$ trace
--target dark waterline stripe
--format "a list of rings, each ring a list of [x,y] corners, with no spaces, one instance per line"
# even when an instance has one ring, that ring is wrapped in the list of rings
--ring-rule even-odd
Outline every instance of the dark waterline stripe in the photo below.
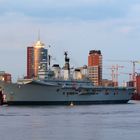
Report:
[[[101,104],[123,104],[128,102],[130,100],[113,100],[115,101],[111,100],[113,101],[107,100],[109,101],[10,101],[6,103],[9,105],[86,105]]]

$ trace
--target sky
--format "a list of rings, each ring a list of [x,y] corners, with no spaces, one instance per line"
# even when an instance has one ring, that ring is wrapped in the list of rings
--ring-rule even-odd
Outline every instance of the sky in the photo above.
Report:
[[[26,75],[26,52],[27,46],[31,46],[37,41],[38,37],[38,32],[40,29],[40,35],[41,41],[46,45],[46,49],[51,44],[51,53],[53,57],[52,63],[60,63],[61,67],[64,63],[64,51],[68,51],[69,56],[71,59],[71,64],[73,67],[86,65],[87,63],[88,54],[90,50],[101,50],[103,57],[103,67],[104,65],[103,74],[103,78],[111,78],[111,72],[110,67],[117,64],[125,68],[120,69],[120,76],[122,80],[128,80],[129,75],[127,74],[132,72],[132,65],[131,61],[135,60],[140,61],[140,0],[122,0],[124,1],[116,0],[57,0],[26,0],[22,1],[16,0],[0,0],[0,70],[5,71],[12,74],[13,80]],[[140,70],[140,64],[136,63],[136,71],[139,72]],[[118,61],[112,61],[114,60],[120,60]],[[123,61],[129,61],[124,63]]]

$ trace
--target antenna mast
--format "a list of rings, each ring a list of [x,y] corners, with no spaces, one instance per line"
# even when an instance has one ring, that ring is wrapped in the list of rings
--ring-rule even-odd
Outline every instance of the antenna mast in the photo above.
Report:
[[[40,41],[40,28],[38,31],[38,41]]]

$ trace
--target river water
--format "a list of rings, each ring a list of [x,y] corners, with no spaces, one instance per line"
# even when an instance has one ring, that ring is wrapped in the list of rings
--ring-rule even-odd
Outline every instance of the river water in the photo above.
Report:
[[[78,106],[72,106],[74,107],[66,106],[4,106],[0,106],[0,140],[140,140],[140,101],[131,101],[127,104],[111,105],[100,105]]]

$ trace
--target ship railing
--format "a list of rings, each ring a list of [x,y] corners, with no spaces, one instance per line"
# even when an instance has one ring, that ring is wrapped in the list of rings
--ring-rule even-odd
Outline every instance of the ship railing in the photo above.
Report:
[[[90,85],[82,86],[84,85],[72,85],[74,84],[68,85],[64,84],[63,83],[62,88],[69,88],[78,90],[79,88],[79,90],[82,89],[93,89],[94,87]]]
[[[33,81],[39,84],[51,86],[58,86],[58,83],[50,82],[43,81],[39,80],[40,81],[36,80],[37,81]]]

